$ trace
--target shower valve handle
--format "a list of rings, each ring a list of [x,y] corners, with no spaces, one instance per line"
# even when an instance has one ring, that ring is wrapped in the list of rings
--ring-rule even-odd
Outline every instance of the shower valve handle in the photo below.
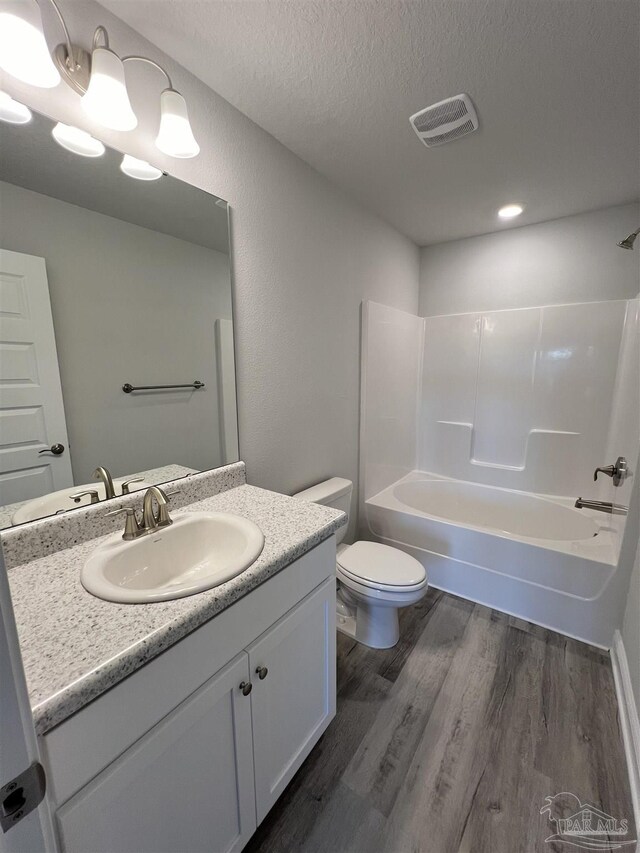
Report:
[[[619,486],[629,474],[628,469],[627,460],[623,457],[618,457],[615,464],[596,468],[594,472],[594,481],[596,481],[599,473],[603,473],[612,478],[614,486]]]
[[[599,467],[595,469],[594,474],[594,481],[596,481],[599,473],[603,473],[610,477],[613,477],[615,473],[615,465],[608,465],[610,466]]]

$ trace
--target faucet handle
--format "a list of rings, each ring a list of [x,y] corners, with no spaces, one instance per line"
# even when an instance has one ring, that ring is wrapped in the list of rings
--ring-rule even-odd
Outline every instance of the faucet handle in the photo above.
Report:
[[[136,538],[140,533],[141,529],[136,512],[135,507],[123,507],[112,511],[105,514],[105,518],[117,516],[121,514],[126,514],[125,527],[124,532],[122,537],[126,542]]]
[[[122,490],[122,495],[130,495],[130,486],[131,484],[144,481],[144,477],[136,477],[130,479],[123,482],[121,486]]]
[[[631,474],[629,473],[627,460],[622,456],[617,459],[615,464],[596,468],[594,472],[594,481],[597,480],[598,473],[603,473],[612,478],[614,486],[618,486]]]
[[[159,527],[168,526],[173,523],[169,513],[167,505],[170,501],[171,497],[179,493],[179,490],[175,490],[170,492],[165,492],[163,488],[158,487],[158,490],[164,499],[164,502],[158,502],[158,506],[157,523]]]
[[[607,465],[609,466],[598,467],[595,469],[593,477],[594,481],[597,481],[598,476],[599,472],[605,474],[610,477],[613,477],[615,473],[615,465]]]
[[[92,490],[88,490],[74,493],[69,495],[69,498],[75,502],[76,504],[80,502],[83,497],[88,496],[91,498],[90,503],[94,504],[99,502],[99,494],[97,490],[90,489]]]

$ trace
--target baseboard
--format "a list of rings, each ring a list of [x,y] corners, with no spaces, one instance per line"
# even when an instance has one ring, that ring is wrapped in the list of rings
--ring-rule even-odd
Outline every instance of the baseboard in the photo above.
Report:
[[[504,614],[540,627],[544,629],[584,644],[607,652],[611,652],[611,647],[607,644],[601,643],[590,640],[584,637],[532,617],[530,614],[525,614],[520,611],[508,609],[502,606],[499,607],[493,603],[484,599],[471,596],[449,588],[441,584],[429,583],[429,588],[438,589],[453,596],[464,599],[500,612]]]
[[[619,630],[615,630],[613,644],[610,651],[625,751],[636,827],[636,831],[640,838],[640,721],[632,687],[628,662],[622,636]]]

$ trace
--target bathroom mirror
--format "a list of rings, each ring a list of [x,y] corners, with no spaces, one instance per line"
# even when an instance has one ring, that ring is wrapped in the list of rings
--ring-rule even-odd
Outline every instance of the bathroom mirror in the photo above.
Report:
[[[38,114],[23,124],[0,124],[0,528],[71,510],[108,497],[106,485],[94,475],[100,465],[113,475],[115,496],[122,494],[123,481],[133,479],[132,490],[238,460],[238,446],[227,202],[130,159]],[[67,149],[81,147],[83,155]]]

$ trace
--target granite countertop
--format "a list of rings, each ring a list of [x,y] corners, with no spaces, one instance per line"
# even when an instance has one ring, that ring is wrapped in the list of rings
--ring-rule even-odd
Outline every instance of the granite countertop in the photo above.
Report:
[[[346,515],[339,511],[246,485],[242,485],[183,507],[180,511],[228,511],[247,517],[260,527],[265,537],[264,549],[258,559],[246,570],[235,578],[211,590],[173,601],[135,605],[106,602],[88,593],[80,583],[80,571],[88,555],[108,537],[103,536],[10,569],[8,573],[22,654],[36,731],[42,735],[196,628],[219,613],[335,532],[346,523]]]

